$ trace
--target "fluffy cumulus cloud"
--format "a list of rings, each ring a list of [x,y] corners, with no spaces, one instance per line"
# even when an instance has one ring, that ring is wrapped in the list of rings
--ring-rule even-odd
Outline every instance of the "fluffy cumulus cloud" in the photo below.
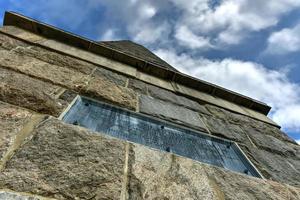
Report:
[[[272,106],[271,118],[279,124],[282,125],[285,130],[290,131],[300,131],[300,86],[289,81],[285,73],[278,71],[268,69],[261,65],[253,62],[248,62],[227,58],[229,59],[217,60],[209,60],[205,58],[193,58],[186,54],[177,54],[173,50],[158,49],[155,53],[183,72],[199,78],[222,86],[232,90],[265,102]]]
[[[270,1],[252,0],[195,0],[187,2],[184,0],[168,0],[164,1],[156,0],[149,1],[145,0],[132,0],[128,3],[127,1],[107,0],[104,5],[109,8],[113,7],[114,13],[111,13],[113,18],[118,18],[128,25],[126,30],[133,39],[146,44],[166,41],[168,39],[175,39],[178,44],[187,48],[205,50],[212,48],[238,44],[252,32],[260,31],[276,25],[282,16],[290,11],[300,7],[300,0],[274,0]]]
[[[288,53],[300,51],[300,24],[292,28],[285,28],[277,32],[272,33],[268,39],[268,46],[266,52],[270,54],[286,54]]]

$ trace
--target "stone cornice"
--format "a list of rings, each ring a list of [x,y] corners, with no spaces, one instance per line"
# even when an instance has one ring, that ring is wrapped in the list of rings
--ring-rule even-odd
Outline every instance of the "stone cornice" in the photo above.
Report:
[[[15,26],[42,36],[46,38],[52,39],[86,51],[112,59],[132,66],[143,72],[166,80],[175,82],[197,90],[220,98],[234,103],[266,115],[270,112],[271,107],[264,103],[240,94],[210,83],[195,78],[182,73],[164,68],[154,63],[146,61],[136,57],[100,44],[96,42],[65,31],[57,28],[13,12],[6,12],[3,25],[8,25]]]

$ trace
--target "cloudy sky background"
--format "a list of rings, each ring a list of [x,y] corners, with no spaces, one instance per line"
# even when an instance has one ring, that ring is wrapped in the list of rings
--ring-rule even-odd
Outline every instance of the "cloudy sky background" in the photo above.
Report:
[[[273,108],[269,116],[280,125],[292,137],[300,141],[300,5],[300,0],[274,0],[268,1],[256,0],[161,0],[77,0],[9,0],[0,2],[0,21],[2,21],[5,10],[15,11],[66,30],[94,40],[107,40],[130,39],[145,46],[183,72],[199,78],[222,86],[267,103]]]

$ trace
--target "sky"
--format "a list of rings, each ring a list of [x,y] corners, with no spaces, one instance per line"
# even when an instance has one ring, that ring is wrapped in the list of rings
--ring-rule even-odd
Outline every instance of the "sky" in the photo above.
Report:
[[[224,87],[264,102],[272,107],[269,117],[282,126],[282,130],[286,132],[291,137],[300,142],[300,5],[300,0],[274,0],[268,1],[258,0],[125,0],[8,0],[0,2],[0,21],[3,21],[4,11],[15,11],[27,16],[96,41],[105,40],[121,40],[128,39],[143,45],[168,62],[180,71],[198,78]]]

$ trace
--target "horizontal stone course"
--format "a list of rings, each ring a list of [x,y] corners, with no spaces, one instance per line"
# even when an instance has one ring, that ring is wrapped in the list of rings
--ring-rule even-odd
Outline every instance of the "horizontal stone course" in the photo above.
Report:
[[[68,54],[77,58],[92,62],[98,65],[101,65],[107,68],[118,71],[125,74],[139,79],[149,83],[155,84],[161,87],[171,91],[178,91],[181,93],[190,97],[196,98],[200,101],[204,101],[212,104],[217,105],[236,112],[241,112],[244,114],[271,124],[278,126],[276,123],[269,119],[265,116],[253,111],[250,113],[241,108],[233,103],[227,102],[221,99],[215,98],[212,96],[187,87],[179,84],[176,84],[175,90],[170,82],[160,79],[144,73],[140,72],[137,73],[137,69],[128,65],[106,58],[102,56],[91,53],[53,40],[43,38],[33,33],[28,32],[19,28],[11,26],[6,26],[0,30],[0,31],[37,44],[63,53]],[[22,31],[25,34],[21,34]],[[32,35],[32,37],[29,36]]]
[[[296,157],[287,157],[282,155],[276,154],[272,152],[261,149],[255,148],[246,148],[242,146],[243,150],[254,163],[256,166],[264,176],[265,178],[284,183],[298,187],[300,187],[300,159]]]
[[[122,76],[115,75],[111,74],[111,75],[104,74],[99,72],[94,73],[87,81],[87,84],[82,87],[80,91],[80,94],[103,101],[110,103],[133,110],[136,110],[137,106],[137,95],[132,89],[123,87],[116,84],[116,82],[123,84],[121,81],[124,80]],[[113,76],[116,76],[120,78],[114,80]]]
[[[166,102],[159,100],[144,95],[140,95],[140,112],[154,116],[181,124],[185,125],[189,125],[195,128],[200,129],[204,131],[206,131],[206,127],[200,119],[200,117],[198,113],[189,109]]]
[[[153,85],[145,83],[136,79],[130,79],[129,81],[129,85],[128,87],[133,89],[138,92],[142,94],[148,95],[154,98],[158,99],[185,107],[198,112],[202,113],[209,114],[204,105],[201,105],[197,102],[187,98],[183,96],[181,96],[175,93],[165,89],[157,87]]]
[[[233,123],[228,123],[230,122],[220,119],[213,117],[215,116],[207,115],[202,115],[206,125],[209,131],[214,135],[216,135],[220,137],[229,139],[233,141],[249,144],[250,141],[248,140],[247,136],[244,132],[242,128],[238,125]]]
[[[60,99],[57,99],[57,95],[63,90],[63,88],[32,78],[28,76],[11,71],[0,67],[0,100],[9,103],[35,111],[40,113],[53,115],[54,116],[58,116],[62,111],[68,104],[68,103]]]
[[[50,64],[62,67],[73,69],[85,74],[90,74],[95,67],[95,65],[83,61],[78,59],[52,51],[36,46],[30,44],[13,38],[7,36],[0,33],[0,48],[8,50],[20,55],[20,56],[29,57],[33,59],[38,59],[41,61],[46,62]]]
[[[78,85],[83,85],[84,81],[88,76],[80,72],[63,67],[56,66],[37,59],[22,55],[18,54],[14,52],[4,50],[0,50],[0,60],[1,64],[0,65],[13,70],[19,71],[22,73],[39,78],[46,81],[52,82],[52,83],[76,90]]]

